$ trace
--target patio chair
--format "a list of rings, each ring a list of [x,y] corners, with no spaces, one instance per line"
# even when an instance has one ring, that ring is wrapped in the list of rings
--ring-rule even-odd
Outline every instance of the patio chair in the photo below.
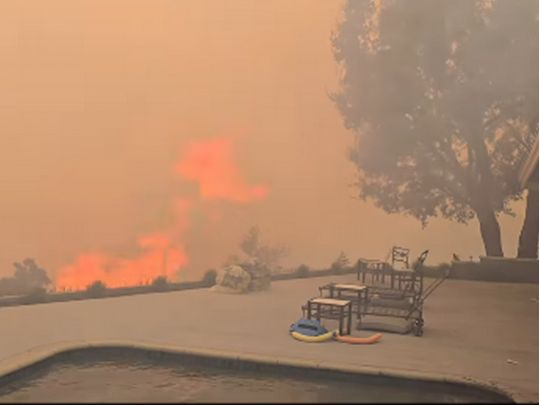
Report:
[[[422,252],[414,263],[411,269],[406,268],[403,272],[396,272],[398,279],[398,290],[410,291],[414,293],[422,294],[423,286],[423,265],[430,250],[426,250]]]
[[[398,246],[393,246],[391,254],[391,265],[394,270],[397,266],[401,264],[400,268],[405,268],[405,269],[409,268],[409,255],[410,249]]]
[[[390,287],[380,287],[370,288],[369,292],[371,296],[377,295],[378,297],[386,299],[403,300],[410,301],[415,299],[422,294],[423,288],[423,264],[427,257],[429,250],[424,250],[419,256],[417,260],[413,263],[413,267],[400,270],[394,269],[391,270],[391,283]]]

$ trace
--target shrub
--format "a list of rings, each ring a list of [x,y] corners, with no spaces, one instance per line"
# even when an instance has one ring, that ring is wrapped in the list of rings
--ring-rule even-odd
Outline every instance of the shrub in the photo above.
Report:
[[[437,271],[441,273],[439,274],[447,274],[451,271],[452,267],[452,265],[448,263],[441,263],[436,266]]]
[[[163,291],[167,289],[169,284],[167,278],[164,276],[157,276],[152,282],[152,289],[159,291]]]
[[[310,269],[307,265],[303,264],[299,266],[296,271],[296,275],[301,278],[306,277],[309,275]]]
[[[88,286],[86,290],[87,295],[94,298],[98,297],[102,297],[106,293],[107,287],[102,281],[98,280]]]
[[[451,264],[444,262],[439,264],[435,267],[439,270],[443,271],[448,269],[451,268]]]
[[[37,303],[46,301],[45,300],[47,295],[47,290],[43,287],[35,287],[26,295],[21,299],[22,303],[29,304]]]
[[[340,268],[340,266],[336,263],[332,263],[330,269],[331,272],[335,274],[337,274],[339,272]]]
[[[348,266],[349,264],[349,260],[343,251],[342,251],[336,259],[331,265],[330,269],[332,273],[339,274],[344,272]]]
[[[336,274],[346,274],[349,268],[350,267],[343,267],[334,263],[333,263],[330,268],[331,273]]]
[[[216,281],[217,274],[216,270],[212,269],[208,269],[204,274],[202,278],[202,280],[207,286],[211,286],[215,285]]]

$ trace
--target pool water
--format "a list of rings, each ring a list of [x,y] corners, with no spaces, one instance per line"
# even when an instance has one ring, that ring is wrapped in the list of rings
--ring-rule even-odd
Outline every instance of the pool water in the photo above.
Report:
[[[438,403],[505,402],[503,398],[491,392],[458,388],[449,385],[407,382],[370,377],[365,380],[361,377],[349,378],[314,375],[309,376],[307,372],[289,374],[283,370],[268,371],[238,367],[232,369],[193,362],[184,362],[180,359],[163,361],[141,356],[130,356],[110,354],[102,355],[71,355],[67,358],[51,361],[30,371],[25,371],[23,375],[0,382],[0,402],[145,402],[259,402],[362,403],[390,402],[395,403]]]

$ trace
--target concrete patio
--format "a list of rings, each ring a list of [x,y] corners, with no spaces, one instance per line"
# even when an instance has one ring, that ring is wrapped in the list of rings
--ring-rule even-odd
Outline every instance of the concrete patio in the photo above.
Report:
[[[41,348],[76,341],[125,341],[269,357],[279,359],[316,362],[337,367],[360,367],[406,375],[420,374],[444,378],[468,378],[488,384],[493,384],[509,393],[517,401],[538,402],[538,285],[448,280],[427,300],[424,309],[425,325],[423,337],[385,333],[381,342],[374,345],[349,345],[337,342],[309,344],[296,341],[288,335],[288,326],[301,316],[300,306],[309,298],[318,294],[317,287],[331,281],[347,282],[356,281],[355,275],[345,275],[274,282],[270,291],[245,295],[220,294],[209,290],[195,290],[59,303],[0,308],[0,371],[29,358]],[[354,334],[367,335],[372,332],[362,331]]]

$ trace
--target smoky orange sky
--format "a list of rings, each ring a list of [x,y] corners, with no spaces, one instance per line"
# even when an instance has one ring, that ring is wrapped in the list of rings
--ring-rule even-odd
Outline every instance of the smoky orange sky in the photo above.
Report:
[[[353,139],[327,94],[337,89],[339,72],[331,51],[330,36],[340,17],[341,0],[187,0],[183,1],[137,0],[0,1],[0,152],[1,222],[0,276],[12,273],[12,262],[32,256],[53,275],[86,252],[100,252],[117,257],[132,257],[139,250],[138,239],[170,227],[175,218],[170,205],[177,197],[197,195],[197,181],[178,180],[178,156],[196,141],[233,136],[235,161],[242,179],[251,187],[244,197],[259,196],[248,204],[228,201],[207,202],[199,189],[199,201],[189,210],[183,245],[188,258],[180,279],[198,278],[207,268],[220,266],[229,255],[237,252],[240,240],[251,225],[259,225],[263,241],[287,246],[291,252],[282,265],[327,267],[342,250],[354,261],[359,257],[383,258],[394,243],[411,247],[414,255],[424,248],[431,249],[430,263],[449,261],[453,251],[466,258],[484,253],[476,221],[466,226],[435,219],[423,231],[418,221],[398,215],[389,215],[356,198],[354,166],[347,160],[347,149]],[[515,255],[518,234],[523,220],[523,202],[515,205],[517,216],[501,219],[505,255]]]

